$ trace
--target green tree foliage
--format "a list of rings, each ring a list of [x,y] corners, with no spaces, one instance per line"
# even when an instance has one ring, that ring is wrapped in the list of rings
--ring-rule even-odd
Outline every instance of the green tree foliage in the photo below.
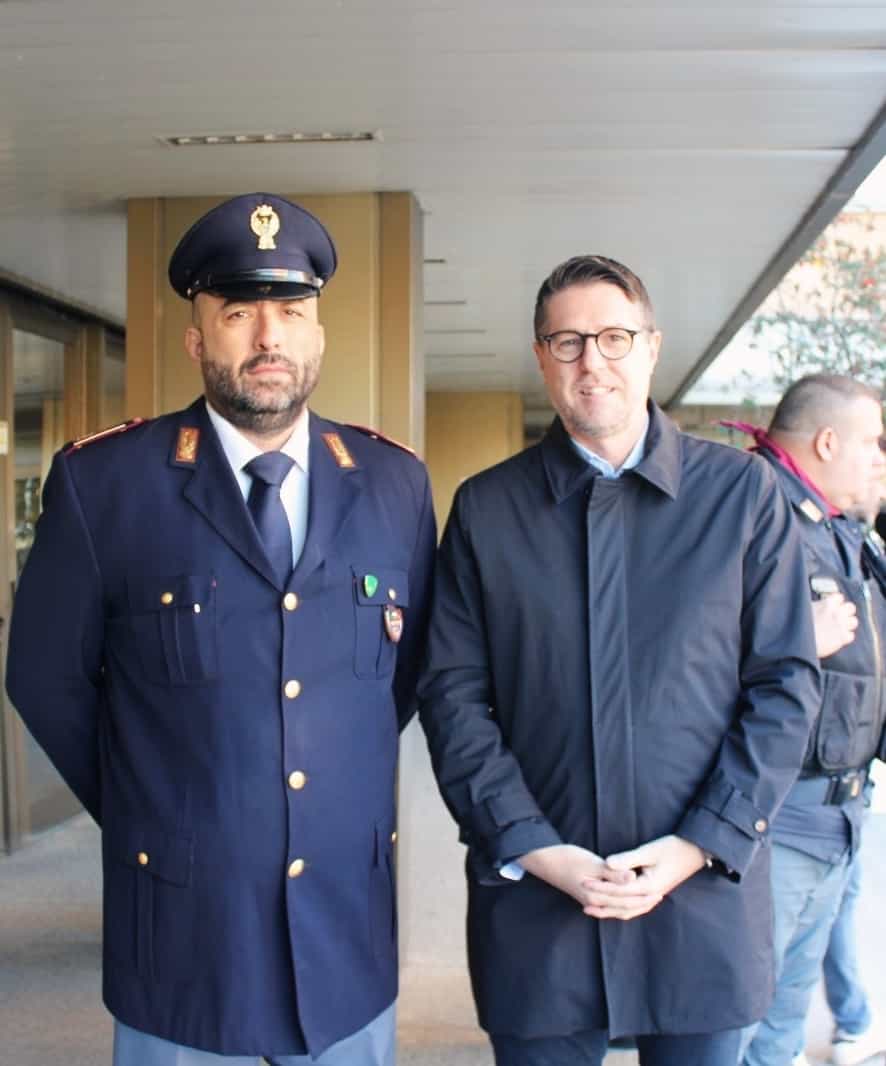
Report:
[[[782,280],[749,322],[753,338],[752,347],[767,351],[771,357],[773,375],[777,383],[784,387],[805,374],[820,372],[849,374],[882,389],[886,386],[886,250],[882,242],[882,215],[878,234],[875,214],[841,213]]]

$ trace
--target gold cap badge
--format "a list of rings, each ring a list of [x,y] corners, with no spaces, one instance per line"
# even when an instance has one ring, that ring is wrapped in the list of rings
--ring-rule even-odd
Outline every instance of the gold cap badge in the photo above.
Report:
[[[252,231],[258,238],[258,250],[273,250],[277,248],[274,238],[279,231],[281,223],[278,215],[272,206],[268,204],[259,204],[252,213],[250,217],[250,227]]]
[[[194,427],[181,427],[178,434],[175,457],[176,461],[191,464],[196,462],[199,444],[200,430]]]

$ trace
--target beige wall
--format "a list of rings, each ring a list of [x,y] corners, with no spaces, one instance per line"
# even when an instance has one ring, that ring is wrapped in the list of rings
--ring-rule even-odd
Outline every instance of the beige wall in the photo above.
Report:
[[[437,521],[442,531],[456,489],[465,478],[523,449],[523,405],[521,395],[512,392],[493,391],[489,392],[430,392],[427,397],[426,419],[427,461],[432,484]]]
[[[412,194],[393,192],[322,196],[293,196],[327,226],[337,247],[339,267],[321,298],[320,313],[326,332],[325,368],[311,406],[333,419],[375,427],[423,452],[424,394],[422,336],[421,217]],[[167,263],[178,240],[196,219],[222,201],[220,197],[143,198],[129,201],[127,329],[127,415],[150,416],[186,406],[202,391],[198,368],[185,356],[181,339],[190,317],[190,304],[173,293],[166,278]]]

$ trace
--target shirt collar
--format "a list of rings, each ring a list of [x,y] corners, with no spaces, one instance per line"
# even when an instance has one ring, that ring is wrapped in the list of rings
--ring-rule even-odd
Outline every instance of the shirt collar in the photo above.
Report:
[[[643,426],[639,437],[629,454],[621,465],[617,469],[608,461],[591,450],[570,435],[570,441],[580,456],[597,469],[604,478],[611,479],[618,478],[622,473],[635,467],[642,461],[645,456],[646,438],[649,426],[649,415],[647,410],[645,414]]]
[[[657,406],[653,401],[649,400],[647,406],[649,426],[644,443],[645,454],[632,475],[641,478],[672,499],[678,498],[684,460],[682,434],[675,425]],[[587,486],[589,477],[596,476],[588,463],[578,453],[557,416],[539,446],[541,457],[551,491],[556,502],[560,503],[579,489]]]
[[[207,400],[206,409],[226,457],[235,473],[242,471],[245,465],[262,453],[262,450],[244,436],[233,424],[218,413]],[[288,440],[278,449],[293,459],[302,471],[307,474],[309,466],[309,416],[306,406],[299,415]]]

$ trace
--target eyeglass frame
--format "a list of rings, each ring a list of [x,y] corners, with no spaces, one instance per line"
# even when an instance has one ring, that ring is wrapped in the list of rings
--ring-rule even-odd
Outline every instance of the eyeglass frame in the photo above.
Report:
[[[568,329],[558,330],[546,335],[537,335],[538,342],[544,342],[550,355],[559,363],[566,365],[570,365],[583,357],[587,348],[587,341],[592,338],[596,348],[601,357],[610,362],[620,361],[627,357],[633,350],[634,341],[637,335],[641,333],[655,331],[647,327],[634,330],[624,327],[607,327],[595,333],[586,333],[581,331]],[[604,354],[598,345],[598,336],[611,331],[619,331],[628,334],[632,340],[630,346],[624,355],[614,357]],[[582,341],[582,347],[579,353],[572,359],[562,359],[555,355],[551,347],[551,339],[559,334],[570,334],[580,337]]]

